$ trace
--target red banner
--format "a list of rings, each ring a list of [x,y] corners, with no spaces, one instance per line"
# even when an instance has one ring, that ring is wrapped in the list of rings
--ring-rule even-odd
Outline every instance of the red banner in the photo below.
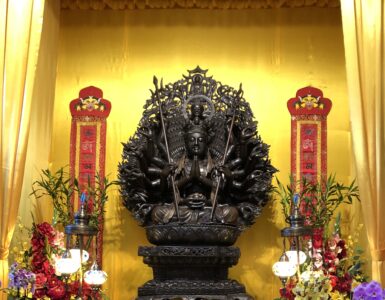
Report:
[[[295,183],[305,177],[308,181],[315,182],[319,182],[327,177],[327,116],[331,109],[332,103],[330,99],[324,98],[321,90],[310,86],[298,90],[295,98],[288,99],[287,106],[291,116],[291,174]],[[297,185],[296,190],[298,191],[300,187]]]
[[[72,121],[70,141],[70,177],[78,179],[80,192],[85,191],[87,186],[95,187],[95,176],[98,175],[102,184],[105,174],[105,160],[106,138],[106,121],[111,109],[111,104],[108,100],[104,99],[102,90],[96,87],[90,86],[79,91],[79,97],[70,102],[70,109],[72,117]],[[97,260],[100,267],[102,262],[103,228],[103,221],[102,217],[99,221],[99,229],[96,242],[98,251],[97,256]],[[80,199],[79,195],[75,194],[72,200],[75,212],[80,204]],[[87,205],[90,209],[93,205],[93,201],[98,201],[98,199],[88,199]]]

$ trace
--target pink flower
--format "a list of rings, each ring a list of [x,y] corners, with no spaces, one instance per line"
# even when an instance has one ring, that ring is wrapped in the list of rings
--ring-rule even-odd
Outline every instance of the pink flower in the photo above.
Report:
[[[314,259],[314,266],[317,268],[315,269],[320,269],[322,267],[323,263],[323,259],[322,255],[318,252],[316,254],[315,253],[313,257]]]
[[[337,245],[337,242],[334,238],[330,238],[328,241],[328,245],[329,249],[333,251],[333,249],[334,251]]]
[[[64,233],[62,232],[56,231],[55,237],[53,241],[53,245],[58,247],[60,248],[64,248]]]

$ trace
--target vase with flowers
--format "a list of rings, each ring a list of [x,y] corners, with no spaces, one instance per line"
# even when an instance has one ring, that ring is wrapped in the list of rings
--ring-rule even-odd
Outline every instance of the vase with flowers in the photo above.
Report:
[[[52,202],[54,210],[52,224],[45,222],[36,224],[34,220],[28,232],[30,243],[23,241],[13,248],[11,253],[15,262],[11,264],[9,271],[9,286],[0,290],[8,294],[10,299],[69,299],[106,299],[105,295],[98,290],[92,288],[85,281],[79,289],[81,279],[76,271],[73,275],[60,274],[56,268],[57,262],[66,251],[64,243],[64,234],[62,230],[73,221],[73,213],[72,198],[75,192],[83,195],[87,194],[87,198],[93,198],[92,205],[87,205],[90,220],[89,224],[96,227],[103,218],[104,207],[108,199],[107,190],[116,182],[109,182],[107,178],[96,177],[93,185],[80,188],[76,179],[71,179],[68,173],[64,171],[64,167],[53,173],[49,170],[43,170],[40,179],[33,183],[33,190],[31,194],[38,199],[44,196],[48,196]],[[23,230],[27,229],[19,223],[18,229]],[[84,264],[80,268],[88,268],[88,265]]]
[[[312,227],[312,236],[306,237],[301,250],[308,254],[308,258],[305,263],[299,266],[299,272],[287,281],[285,286],[280,292],[282,299],[350,299],[352,288],[356,285],[366,280],[362,267],[364,263],[362,256],[363,252],[357,243],[358,232],[354,232],[355,237],[350,236],[346,238],[341,235],[341,216],[337,209],[343,204],[352,204],[354,200],[359,201],[358,189],[354,181],[347,185],[338,183],[334,175],[321,182],[310,182],[304,179],[298,182],[291,181],[289,185],[285,186],[277,179],[278,186],[276,190],[281,202],[283,213],[287,220],[292,210],[292,200],[299,189],[298,193],[300,212],[305,218],[305,225]],[[318,297],[311,294],[315,292],[319,293]]]

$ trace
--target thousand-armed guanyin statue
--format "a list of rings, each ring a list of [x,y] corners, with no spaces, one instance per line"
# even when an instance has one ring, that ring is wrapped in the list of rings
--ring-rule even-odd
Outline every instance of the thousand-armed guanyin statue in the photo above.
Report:
[[[197,67],[181,80],[165,85],[154,77],[154,89],[144,107],[143,115],[136,132],[124,146],[123,159],[119,166],[119,177],[124,204],[146,229],[148,240],[158,247],[141,247],[139,253],[145,257],[162,256],[165,249],[174,253],[171,257],[175,265],[175,257],[181,252],[190,252],[198,247],[209,249],[223,249],[231,259],[226,268],[225,278],[213,277],[224,284],[231,283],[227,278],[227,268],[235,263],[240,254],[238,248],[230,247],[235,241],[242,229],[252,224],[269,199],[272,177],[276,169],[272,166],[268,157],[268,146],[261,140],[249,105],[243,97],[242,87],[235,89],[221,83],[206,75],[207,71]],[[218,293],[215,289],[198,290],[189,287],[189,281],[203,280],[199,285],[210,284],[203,278],[194,278],[187,280],[193,271],[189,269],[188,274],[168,278],[158,277],[151,284],[157,285],[155,290],[159,292],[159,285],[167,286],[170,295],[184,295],[189,299],[196,299],[190,295]],[[139,299],[153,299],[151,295],[145,296],[149,291],[147,284],[139,292]],[[180,277],[185,286],[181,293],[171,287]],[[235,293],[242,294],[242,289],[234,289]],[[180,288],[181,282],[176,283]]]

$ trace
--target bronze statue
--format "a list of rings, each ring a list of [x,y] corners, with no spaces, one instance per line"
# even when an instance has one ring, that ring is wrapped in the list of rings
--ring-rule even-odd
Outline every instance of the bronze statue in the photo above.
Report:
[[[125,205],[143,226],[174,223],[184,224],[217,223],[234,225],[241,228],[252,224],[267,201],[271,190],[272,175],[276,170],[272,167],[268,158],[268,147],[257,134],[256,126],[248,103],[244,100],[242,88],[236,90],[215,80],[211,77],[206,76],[207,71],[197,67],[181,80],[174,83],[158,87],[158,80],[154,77],[155,90],[145,104],[143,116],[136,133],[124,146],[123,159],[119,166],[119,176]]]
[[[240,255],[239,249],[233,246],[242,229],[252,224],[269,198],[272,176],[276,170],[268,158],[268,147],[257,134],[257,126],[249,106],[243,97],[242,88],[236,89],[223,84],[206,75],[207,71],[196,67],[179,81],[165,85],[154,77],[155,88],[145,105],[142,119],[135,134],[124,146],[119,172],[120,187],[125,205],[146,229],[148,241],[157,246],[139,246],[139,255],[144,257],[144,262],[153,268],[154,279],[147,282],[138,289],[138,300],[170,299],[245,300],[253,299],[246,293],[245,287],[236,281],[228,279],[228,268],[236,264]]]

